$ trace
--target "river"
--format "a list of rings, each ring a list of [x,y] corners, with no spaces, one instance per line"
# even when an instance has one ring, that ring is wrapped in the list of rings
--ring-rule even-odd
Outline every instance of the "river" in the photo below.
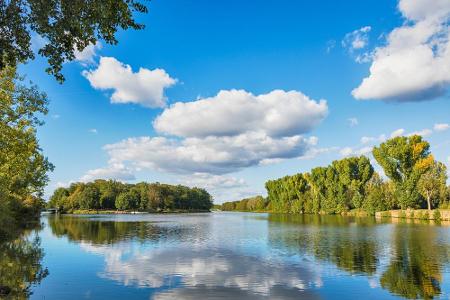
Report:
[[[2,245],[0,261],[0,284],[17,286],[9,297],[39,299],[280,299],[373,299],[430,298],[450,299],[450,227],[441,225],[383,222],[379,222],[372,218],[355,218],[335,216],[302,216],[270,214],[213,212],[194,214],[172,214],[61,216],[55,215],[41,216],[42,227],[27,232],[14,241]]]

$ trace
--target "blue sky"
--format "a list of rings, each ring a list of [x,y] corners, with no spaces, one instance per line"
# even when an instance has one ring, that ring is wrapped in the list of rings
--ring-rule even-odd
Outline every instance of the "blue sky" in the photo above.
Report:
[[[44,72],[46,62],[41,58],[22,66],[21,72],[47,92],[50,99],[50,112],[38,133],[41,145],[49,159],[56,167],[47,190],[48,195],[57,187],[81,180],[86,181],[101,177],[133,182],[154,181],[195,185],[207,188],[218,202],[264,193],[264,182],[269,179],[305,171],[349,155],[369,154],[370,148],[391,136],[420,132],[426,136],[437,159],[450,164],[450,122],[448,88],[450,81],[449,0],[437,0],[430,4],[427,0],[271,1],[206,1],[156,0],[148,3],[149,14],[135,16],[147,26],[144,30],[119,32],[119,45],[110,46],[102,42],[77,55],[78,61],[66,63],[63,72],[67,80],[62,86]],[[34,47],[39,47],[40,38],[34,37]]]

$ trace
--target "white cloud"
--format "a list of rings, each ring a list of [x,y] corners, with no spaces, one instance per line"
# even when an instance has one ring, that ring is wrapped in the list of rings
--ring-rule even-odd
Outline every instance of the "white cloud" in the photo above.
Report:
[[[302,160],[312,159],[317,157],[320,155],[325,154],[334,153],[339,150],[339,147],[327,147],[323,148],[311,147],[307,150],[307,152],[302,156],[298,158]]]
[[[235,200],[239,200],[251,196],[261,194],[261,191],[256,191],[250,188],[244,179],[240,179],[232,176],[216,175],[205,173],[196,173],[186,176],[181,176],[180,183],[187,186],[204,188],[214,197],[214,203],[223,203],[224,201]]]
[[[366,26],[347,34],[344,38],[342,42],[342,46],[349,49],[349,51],[357,50],[360,49],[364,48],[368,45],[369,39],[368,34],[371,30],[371,26]]]
[[[75,58],[75,60],[85,65],[95,63],[94,59],[97,55],[97,53],[96,52],[102,48],[102,44],[99,42],[94,43],[96,44],[90,44],[81,51],[75,48],[74,52]]]
[[[340,150],[340,154],[345,157],[352,156],[357,156],[366,155],[371,153],[374,147],[368,146],[357,149],[354,149],[350,147],[345,147]]]
[[[150,137],[130,138],[114,144],[106,145],[105,150],[109,153],[111,163],[129,163],[134,167],[160,170],[174,173],[199,173],[222,174],[236,171],[246,167],[258,165],[265,159],[292,158],[303,156],[311,145],[310,140],[298,135],[286,137],[271,137],[262,132],[248,132],[235,136],[211,136],[204,138],[187,138],[182,140],[163,137]]]
[[[93,128],[91,129],[88,130],[88,131],[93,134],[97,134],[98,133],[97,129]]]
[[[353,149],[350,147],[345,147],[340,150],[340,154],[343,156],[349,156],[353,154]]]
[[[130,181],[135,179],[135,177],[131,170],[124,165],[119,163],[113,163],[105,168],[101,168],[90,170],[83,176],[80,179],[81,182],[88,182],[92,181],[96,179],[113,179],[121,181]]]
[[[243,90],[230,90],[228,91],[220,91],[216,96],[186,103],[180,102],[173,104],[162,113],[154,122],[154,126],[157,131],[168,134],[185,137],[228,136],[241,134],[252,131],[264,131],[267,135],[272,137],[289,136],[306,133],[319,124],[326,116],[328,112],[326,100],[315,101],[298,91],[289,91],[275,90],[269,93],[256,96]]]
[[[435,124],[433,128],[434,128],[435,131],[445,131],[449,129],[450,127],[450,125],[446,123],[439,123]]]
[[[371,26],[366,26],[345,35],[344,39],[342,41],[342,46],[348,50],[349,55],[353,57],[357,63],[364,63],[369,62],[371,58],[371,54],[365,50],[369,43],[369,33],[371,30]]]
[[[83,75],[88,79],[93,88],[103,90],[114,90],[110,98],[112,103],[132,103],[139,104],[146,107],[164,107],[167,99],[164,95],[164,90],[169,87],[175,84],[176,80],[172,78],[162,69],[157,69],[151,70],[144,68],[140,68],[138,72],[133,72],[130,65],[124,64],[112,57],[101,57],[99,65],[96,70],[83,71]]]
[[[360,141],[361,141],[361,144],[367,144],[380,142],[384,142],[386,139],[386,135],[384,134],[382,134],[377,137],[365,136],[362,137]]]
[[[405,131],[403,128],[399,128],[401,129],[398,129],[392,132],[390,136],[392,138],[398,137],[404,135]]]
[[[408,135],[410,136],[415,135],[419,135],[424,137],[429,136],[432,134],[432,130],[428,129],[425,129],[421,130],[412,132],[409,134]]]
[[[354,117],[352,118],[347,119],[347,120],[349,123],[350,127],[353,127],[358,125],[359,123],[358,119]]]
[[[54,119],[59,119],[60,117],[60,115],[58,114],[54,114],[50,116]]]
[[[416,101],[432,99],[443,95],[447,92],[450,81],[450,31],[449,27],[450,15],[450,0],[399,0],[399,8],[405,19],[405,24],[395,29],[387,36],[387,45],[376,48],[371,56],[373,60],[370,69],[370,75],[363,80],[359,87],[352,91],[353,96],[358,99],[381,99],[387,101]]]

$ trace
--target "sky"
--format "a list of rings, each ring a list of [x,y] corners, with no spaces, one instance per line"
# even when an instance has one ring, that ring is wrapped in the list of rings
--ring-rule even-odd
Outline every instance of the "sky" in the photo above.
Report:
[[[50,100],[48,115],[44,117],[45,123],[37,132],[44,154],[56,166],[46,190],[47,197],[57,188],[78,181],[90,181],[97,178],[114,179],[126,182],[162,182],[207,188],[217,203],[265,193],[265,181],[327,165],[333,160],[355,155],[370,155],[372,147],[391,137],[419,133],[427,140],[436,159],[450,165],[450,103],[448,90],[450,83],[450,0],[353,0],[343,1],[231,0],[227,1],[185,0],[154,0],[148,3],[149,13],[136,15],[137,20],[147,26],[143,31],[118,31],[118,45],[109,45],[101,41],[76,54],[76,61],[64,63],[63,72],[67,81],[62,85],[45,73],[46,61],[41,57],[20,67],[20,71],[47,93]],[[33,46],[36,50],[44,41],[38,36],[33,36]],[[382,172],[374,160],[375,170]]]

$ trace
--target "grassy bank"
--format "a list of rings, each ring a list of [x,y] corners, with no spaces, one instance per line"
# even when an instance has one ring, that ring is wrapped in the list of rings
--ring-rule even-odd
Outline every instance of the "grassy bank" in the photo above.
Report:
[[[375,217],[378,218],[392,218],[415,219],[426,220],[445,221],[450,221],[450,209],[437,209],[433,210],[419,209],[414,210],[410,209],[408,210],[393,210],[378,212],[376,212]]]

